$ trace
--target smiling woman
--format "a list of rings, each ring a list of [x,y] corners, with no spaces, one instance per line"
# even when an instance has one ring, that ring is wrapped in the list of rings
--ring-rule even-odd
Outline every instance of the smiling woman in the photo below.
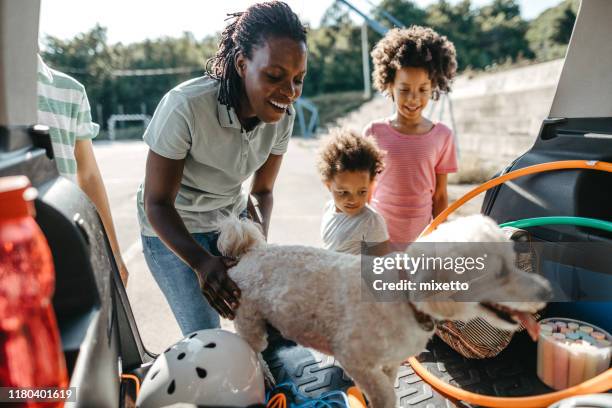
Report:
[[[301,95],[307,57],[305,28],[287,4],[277,1],[254,4],[244,12],[229,14],[230,22],[223,32],[217,53],[207,64],[207,75],[184,82],[168,92],[159,104],[153,118],[144,135],[144,140],[149,147],[145,179],[138,192],[138,209],[145,259],[155,279],[165,296],[184,334],[219,326],[219,315],[232,319],[239,302],[239,288],[227,277],[227,269],[234,261],[220,256],[217,247],[217,225],[221,218],[230,214],[247,216],[247,195],[242,192],[242,183],[253,175],[253,180],[250,192],[259,204],[261,226],[266,233],[272,208],[272,190],[293,129],[294,113],[292,103]]]

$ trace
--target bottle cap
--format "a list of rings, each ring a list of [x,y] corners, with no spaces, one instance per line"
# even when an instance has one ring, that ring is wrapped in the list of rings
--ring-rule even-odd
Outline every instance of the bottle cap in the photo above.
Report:
[[[594,338],[587,334],[583,334],[581,337],[584,341],[592,345],[596,343],[596,340]]]
[[[595,331],[591,333],[591,336],[597,340],[604,340],[605,338],[605,334],[601,332],[599,332]]]
[[[566,333],[567,340],[568,339],[572,340],[576,340],[580,339],[580,335],[578,333],[572,332],[568,332],[570,333]]]
[[[29,179],[25,176],[12,176],[0,178],[0,207],[3,211],[0,211],[0,222],[12,218],[17,218],[27,216],[32,216],[34,212],[33,200],[35,199],[37,194],[35,189],[31,187]]]
[[[540,324],[540,330],[548,334],[552,333],[554,331],[552,326],[549,324]]]

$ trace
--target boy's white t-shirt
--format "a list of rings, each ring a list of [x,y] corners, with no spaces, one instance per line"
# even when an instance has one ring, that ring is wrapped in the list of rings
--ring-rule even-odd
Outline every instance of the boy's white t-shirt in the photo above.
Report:
[[[332,199],[325,206],[324,212],[321,225],[321,234],[324,248],[333,251],[352,254],[360,254],[362,241],[369,243],[381,243],[387,241],[389,237],[386,224],[383,217],[372,207],[366,204],[361,212],[353,216],[349,216],[341,212],[336,212],[336,207]]]

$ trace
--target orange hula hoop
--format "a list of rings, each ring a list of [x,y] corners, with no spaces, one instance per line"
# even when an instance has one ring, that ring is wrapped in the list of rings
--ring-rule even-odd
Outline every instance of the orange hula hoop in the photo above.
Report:
[[[479,394],[460,389],[449,384],[432,374],[423,366],[419,363],[416,357],[411,357],[407,360],[410,364],[412,369],[425,381],[442,393],[450,396],[459,400],[487,407],[498,408],[527,408],[546,407],[555,402],[565,398],[577,395],[602,392],[608,391],[612,386],[612,368],[606,371],[593,378],[575,386],[562,390],[550,393],[533,396],[523,397],[496,397]]]
[[[448,216],[465,203],[481,193],[505,182],[527,175],[549,171],[567,169],[585,169],[612,172],[612,163],[597,161],[573,160],[558,161],[539,164],[530,166],[509,172],[484,183],[470,191],[449,206],[432,221],[421,234],[420,236],[424,236],[434,231],[440,224],[446,220]]]
[[[562,390],[550,393],[526,397],[495,397],[478,394],[455,387],[445,382],[429,372],[415,357],[410,357],[408,361],[413,369],[422,379],[441,392],[454,398],[471,403],[494,408],[522,408],[545,407],[563,398],[590,393],[605,392],[612,388],[612,368],[593,378],[575,386]],[[582,169],[606,171],[612,173],[612,163],[599,161],[567,160],[539,164],[515,170],[495,178],[475,188],[453,203],[433,220],[423,232],[421,236],[427,235],[436,229],[452,213],[463,204],[484,191],[503,183],[526,175],[549,171],[567,169]]]

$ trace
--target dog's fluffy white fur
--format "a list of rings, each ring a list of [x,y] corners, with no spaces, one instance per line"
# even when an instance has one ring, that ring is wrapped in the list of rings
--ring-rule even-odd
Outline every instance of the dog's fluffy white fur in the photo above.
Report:
[[[375,302],[366,291],[363,295],[360,256],[343,254],[310,247],[268,245],[258,227],[250,221],[232,217],[221,221],[218,247],[222,254],[239,258],[240,262],[228,273],[242,290],[241,303],[235,321],[236,331],[259,353],[267,347],[266,321],[278,329],[285,338],[335,357],[349,375],[366,395],[373,408],[390,408],[397,405],[393,388],[399,366],[406,358],[422,351],[433,334],[418,324],[413,310],[408,302]],[[492,301],[511,298],[514,293],[531,293],[534,298],[547,290],[546,282],[537,276],[519,271],[514,267],[514,254],[492,246],[488,250],[489,282],[482,284],[488,287],[477,301]],[[422,241],[439,242],[506,242],[504,234],[491,219],[481,216],[471,216],[444,224]],[[434,318],[445,319],[469,320],[476,317],[486,317],[493,325],[502,329],[514,329],[518,327],[499,318],[476,302],[418,302],[418,308]],[[544,306],[542,302],[502,302],[506,306],[519,311],[534,312]],[[466,251],[466,245],[458,246],[457,251]]]

